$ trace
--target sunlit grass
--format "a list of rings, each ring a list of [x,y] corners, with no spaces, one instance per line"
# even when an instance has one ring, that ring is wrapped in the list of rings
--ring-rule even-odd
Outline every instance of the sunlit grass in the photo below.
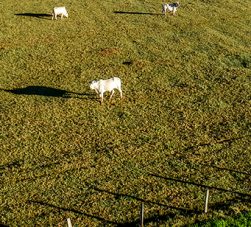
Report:
[[[0,84],[1,101],[0,112],[1,122],[0,145],[0,214],[0,224],[11,226],[46,226],[65,225],[67,216],[71,218],[73,223],[81,226],[120,225],[132,226],[138,224],[140,203],[145,202],[145,223],[151,226],[158,225],[179,226],[240,213],[250,209],[249,196],[243,194],[250,194],[250,166],[251,104],[250,100],[251,64],[249,1],[244,1],[240,4],[233,1],[211,1],[183,2],[177,16],[162,16],[160,3],[152,1],[64,1],[69,13],[69,19],[53,21],[49,15],[55,4],[48,0],[35,3],[31,1],[17,2],[10,0],[4,2],[1,14],[1,28],[0,59],[1,63]],[[100,105],[97,96],[88,88],[91,80],[117,76],[121,78],[125,97],[120,101],[118,91],[110,104],[106,95],[104,105]],[[213,188],[210,192],[209,214],[202,214],[206,186]]]

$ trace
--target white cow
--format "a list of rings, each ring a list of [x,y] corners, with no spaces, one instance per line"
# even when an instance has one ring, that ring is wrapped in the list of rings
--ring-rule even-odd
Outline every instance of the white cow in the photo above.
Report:
[[[99,95],[101,99],[101,105],[103,102],[103,96],[104,92],[108,91],[112,93],[111,94],[109,99],[110,101],[114,93],[114,89],[117,89],[120,93],[120,97],[122,98],[121,80],[121,79],[117,77],[114,77],[106,80],[92,81],[92,83],[90,85],[90,89],[95,90],[98,95],[99,93]]]
[[[66,8],[64,7],[54,7],[52,13],[52,20],[55,19],[57,20],[57,16],[60,15],[61,15],[61,20],[64,16],[68,18],[68,14]]]
[[[170,4],[164,3],[162,5],[162,14],[166,15],[166,13],[167,11],[172,12],[172,13],[174,16],[177,10],[180,5],[180,3],[178,2],[174,2],[176,3],[168,3]]]

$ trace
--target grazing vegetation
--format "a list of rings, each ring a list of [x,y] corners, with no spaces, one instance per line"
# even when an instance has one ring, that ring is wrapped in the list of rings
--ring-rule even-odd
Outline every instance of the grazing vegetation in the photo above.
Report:
[[[251,226],[251,213],[249,212],[250,213],[241,214],[235,217],[229,217],[225,219],[219,219],[213,220],[209,222],[205,223],[198,223],[192,226],[197,227],[212,227],[210,226],[219,227],[237,226],[247,227],[245,226]]]
[[[145,203],[145,225],[150,226],[174,226],[191,225],[214,219],[224,219],[250,210],[251,125],[251,36],[250,1],[212,0],[182,1],[176,16],[161,16],[161,1],[147,0],[108,0],[102,1],[66,0],[61,4],[52,0],[24,1],[9,0],[1,2],[0,82],[0,115],[1,119],[0,148],[0,225],[11,226],[66,226],[66,218],[71,218],[73,224],[80,226],[134,226],[138,224],[140,204]],[[116,75],[121,78],[124,97],[121,102],[117,91],[109,104],[107,94],[103,105],[99,105],[99,99],[89,87],[91,80],[106,79]],[[52,7],[64,5],[69,13],[69,18],[51,20]],[[203,213],[206,187],[210,189],[208,214]]]

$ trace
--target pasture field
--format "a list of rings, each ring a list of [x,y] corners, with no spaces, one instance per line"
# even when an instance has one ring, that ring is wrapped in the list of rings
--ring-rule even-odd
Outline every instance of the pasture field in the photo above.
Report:
[[[139,211],[142,201],[145,206],[145,226],[176,226],[193,225],[208,220],[224,218],[249,211],[251,207],[251,47],[251,0],[183,0],[176,16],[161,16],[161,1],[147,0],[107,0],[103,1],[69,0],[60,1],[50,0],[5,0],[1,2],[0,24],[0,122],[0,226],[66,226],[66,219],[70,218],[75,226],[136,226],[139,222]],[[124,97],[121,101],[116,91],[110,104],[106,93],[104,105],[100,105],[96,94],[88,88],[91,80],[114,77],[121,77]],[[70,18],[61,20],[51,20],[51,8],[65,5]],[[209,209],[207,214],[203,213],[206,187],[210,189]]]

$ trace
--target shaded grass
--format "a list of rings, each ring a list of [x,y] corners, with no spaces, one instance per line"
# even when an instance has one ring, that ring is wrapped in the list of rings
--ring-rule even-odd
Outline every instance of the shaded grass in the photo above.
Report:
[[[7,10],[1,13],[1,75],[1,97],[0,172],[1,224],[12,226],[55,225],[64,225],[67,217],[71,218],[74,224],[89,226],[110,225],[137,225],[138,213],[141,201],[146,204],[146,222],[148,226],[161,225],[179,226],[212,218],[224,217],[250,210],[250,137],[251,133],[250,82],[250,21],[248,14],[250,7],[246,0],[241,5],[232,1],[202,1],[182,3],[177,17],[159,15],[161,6],[151,1],[110,1],[102,2],[65,1],[65,5],[69,11],[69,19],[54,21],[46,20],[54,4],[48,0],[35,3],[27,1],[20,4],[10,1],[4,3]],[[115,93],[113,102],[100,105],[88,86],[91,80],[115,76],[121,76],[125,97],[121,102]],[[212,189],[209,214],[202,214],[203,209],[204,191],[207,186]]]

